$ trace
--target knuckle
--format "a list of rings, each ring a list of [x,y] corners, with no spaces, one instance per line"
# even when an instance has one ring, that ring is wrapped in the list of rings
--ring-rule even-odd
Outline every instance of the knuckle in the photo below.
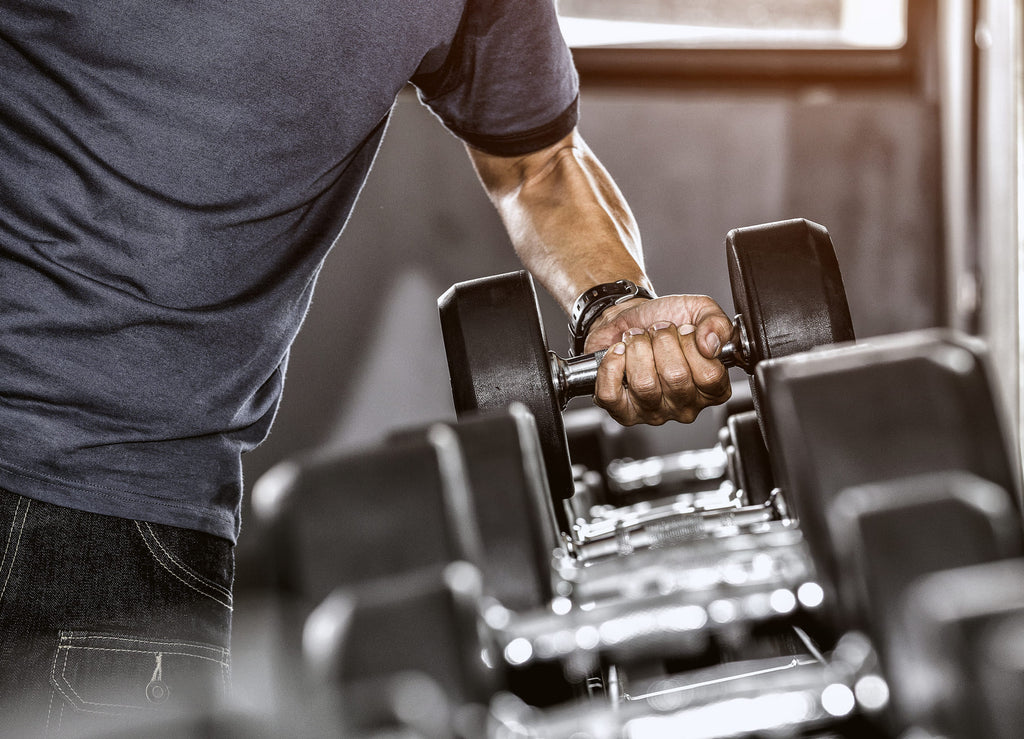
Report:
[[[727,373],[722,365],[718,363],[704,363],[695,371],[694,382],[701,387],[717,387],[723,384],[727,377]]]
[[[711,317],[718,318],[725,315],[723,309],[715,299],[707,295],[700,295],[699,298],[698,306],[701,313]]]
[[[653,332],[652,343],[656,344],[659,348],[663,347],[674,348],[678,346],[678,330],[674,324],[666,322]]]
[[[693,379],[691,373],[687,367],[683,366],[670,366],[662,371],[661,376],[663,383],[675,390],[683,390],[687,389],[693,385]]]
[[[648,418],[660,408],[661,404],[661,400],[660,396],[654,397],[647,397],[633,396],[633,404],[637,410],[643,417],[645,423],[648,423]]]
[[[660,384],[656,378],[648,375],[644,375],[630,380],[630,387],[635,396],[642,398],[647,398],[656,397],[660,398],[661,394]]]
[[[594,400],[595,404],[606,409],[610,409],[617,405],[619,397],[617,392],[611,388],[603,388],[599,387],[595,393]]]

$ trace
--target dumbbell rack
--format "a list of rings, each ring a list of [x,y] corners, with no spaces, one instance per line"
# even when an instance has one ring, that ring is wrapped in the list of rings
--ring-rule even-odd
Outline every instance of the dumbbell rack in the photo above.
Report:
[[[853,709],[841,697],[853,696],[856,686],[881,681],[870,646],[855,659],[846,645],[837,658],[825,657],[801,628],[790,626],[805,650],[791,654],[736,661],[682,674],[650,675],[650,665],[670,658],[677,663],[706,654],[712,641],[730,645],[740,655],[756,630],[764,624],[813,620],[826,598],[797,522],[781,517],[781,491],[765,504],[745,505],[744,492],[723,478],[718,486],[699,493],[685,493],[649,504],[602,511],[595,521],[578,520],[556,553],[554,568],[562,595],[546,609],[516,614],[493,604],[483,615],[506,663],[518,670],[538,662],[561,662],[570,682],[587,682],[591,695],[583,701],[542,712],[508,701],[493,709],[496,718],[503,726],[521,725],[527,713],[534,736],[569,737],[583,724],[602,727],[594,736],[645,735],[635,726],[657,724],[656,733],[687,726],[686,736],[734,736],[785,725],[795,731],[835,724]],[[724,718],[709,719],[746,700],[752,709],[766,694],[792,710],[783,718],[777,709],[733,718],[734,730]],[[626,689],[631,663],[644,665],[645,679]],[[713,455],[698,453],[687,457],[696,463]],[[694,733],[694,723],[710,726],[705,734]]]
[[[312,465],[268,496],[271,520],[282,531],[280,559],[302,574],[289,583],[309,600],[342,586],[316,610],[317,627],[308,632],[335,636],[308,654],[326,673],[346,707],[354,736],[383,727],[375,723],[384,713],[411,730],[402,706],[381,709],[387,690],[353,690],[373,679],[416,671],[445,699],[445,730],[422,735],[502,739],[652,739],[659,737],[836,737],[901,739],[916,733],[946,739],[1015,739],[1024,722],[1024,658],[1015,666],[1001,657],[999,635],[1018,634],[1024,640],[1024,528],[1021,526],[1020,485],[989,379],[986,352],[976,340],[941,330],[864,340],[810,351],[797,336],[795,353],[782,357],[797,315],[840,318],[841,332],[848,331],[844,298],[827,235],[803,221],[741,233],[747,258],[730,265],[733,284],[744,284],[745,315],[760,359],[749,367],[755,410],[729,416],[718,448],[639,462],[635,469],[672,467],[687,489],[673,492],[661,484],[665,477],[625,474],[629,503],[617,506],[603,492],[613,486],[602,468],[552,475],[551,390],[541,386],[538,399],[545,417],[515,402],[392,438],[385,449]],[[362,559],[366,543],[338,533],[325,514],[342,489],[402,525],[376,528],[372,544],[387,557]],[[505,369],[471,347],[475,335],[489,347],[510,342],[470,312],[456,311],[466,353],[460,372],[478,370],[497,383]],[[792,254],[813,255],[798,281],[818,291],[774,312],[771,300],[783,301]],[[782,243],[787,259],[773,261],[762,248],[806,236],[809,247]],[[549,365],[544,344],[531,348],[540,373]],[[553,448],[560,468],[571,468],[568,448]],[[473,394],[453,372],[453,391],[464,399]],[[370,585],[356,583],[359,567],[374,569]],[[538,378],[531,376],[511,383],[531,393]],[[815,337],[837,335],[826,324],[813,328]],[[495,316],[509,308],[503,300],[493,301]]]
[[[887,434],[906,438],[905,455],[865,457],[875,440],[858,429],[833,432],[845,441],[841,451],[864,465],[853,470],[819,468],[813,493],[822,498],[816,510],[796,472],[806,472],[807,454],[836,447],[834,440],[816,441],[811,409],[769,446],[789,459],[777,466],[785,485],[766,505],[748,506],[726,483],[702,495],[684,494],[673,500],[603,512],[596,521],[576,523],[556,563],[560,586],[569,597],[551,613],[502,614],[490,621],[509,664],[561,659],[570,680],[590,674],[601,695],[543,711],[507,704],[502,727],[527,725],[530,732],[507,736],[747,736],[755,734],[895,737],[912,727],[972,739],[981,726],[1014,726],[1004,715],[1021,716],[1024,667],[1012,675],[1018,690],[993,709],[969,687],[960,687],[952,699],[939,684],[926,699],[912,696],[929,690],[906,684],[919,664],[938,659],[936,671],[969,670],[965,656],[920,633],[923,626],[904,620],[900,600],[920,598],[916,583],[973,565],[984,579],[996,572],[1023,594],[1005,606],[1003,594],[968,588],[966,614],[944,623],[947,637],[971,643],[975,621],[1001,623],[1008,613],[1024,624],[1024,536],[1020,526],[1019,490],[1000,431],[993,399],[984,382],[983,356],[973,340],[941,332],[921,332],[767,364],[759,376],[763,396],[773,403],[823,382],[833,391],[896,382],[913,411],[887,418]],[[807,650],[744,660],[759,627],[789,622]],[[650,676],[650,659],[678,661],[703,653],[709,639],[732,641],[731,658],[712,667]],[[926,394],[907,391],[909,377],[926,378],[924,387],[945,389],[945,407],[935,410]],[[789,517],[786,490],[799,491],[803,520]],[[661,521],[672,535],[647,536],[643,546],[633,546],[629,537],[658,528]],[[827,648],[807,636],[801,627],[809,622],[819,627]],[[917,554],[934,538],[954,545]],[[892,551],[904,551],[905,561],[893,559],[878,545],[885,542]],[[890,538],[873,543],[878,531],[889,530]],[[769,429],[787,425],[776,416]],[[641,679],[628,679],[637,665]],[[815,397],[801,397],[809,409]]]

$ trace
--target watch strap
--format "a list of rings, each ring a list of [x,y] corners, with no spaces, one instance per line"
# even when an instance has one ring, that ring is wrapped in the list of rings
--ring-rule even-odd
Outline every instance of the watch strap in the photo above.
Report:
[[[624,279],[613,282],[597,285],[583,292],[575,302],[570,317],[569,327],[570,349],[571,356],[580,356],[583,352],[586,338],[591,327],[596,320],[608,307],[636,298],[654,299],[655,295],[649,290],[629,280]]]

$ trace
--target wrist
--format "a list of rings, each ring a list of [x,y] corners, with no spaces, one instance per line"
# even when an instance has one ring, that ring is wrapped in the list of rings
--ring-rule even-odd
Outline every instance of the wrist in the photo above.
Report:
[[[654,293],[645,287],[628,280],[620,280],[616,282],[597,285],[583,292],[574,303],[569,322],[570,352],[573,357],[583,353],[586,338],[595,324],[606,322],[605,313],[615,308],[612,317],[625,309],[625,303],[638,299],[654,299]]]
[[[613,304],[601,312],[591,324],[588,332],[588,336],[598,330],[615,323],[617,317],[621,314],[641,303],[649,301],[651,299],[643,296],[638,296],[621,302]]]

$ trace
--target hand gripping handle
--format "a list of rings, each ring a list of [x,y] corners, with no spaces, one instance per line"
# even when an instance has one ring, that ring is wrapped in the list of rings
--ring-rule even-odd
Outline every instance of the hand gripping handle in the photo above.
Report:
[[[553,384],[563,410],[571,398],[594,394],[597,372],[607,350],[567,358],[563,358],[549,351],[549,355]],[[733,331],[730,340],[722,346],[718,359],[727,367],[740,367],[748,373],[752,371],[753,364],[746,330],[740,316],[736,316],[733,322]]]

